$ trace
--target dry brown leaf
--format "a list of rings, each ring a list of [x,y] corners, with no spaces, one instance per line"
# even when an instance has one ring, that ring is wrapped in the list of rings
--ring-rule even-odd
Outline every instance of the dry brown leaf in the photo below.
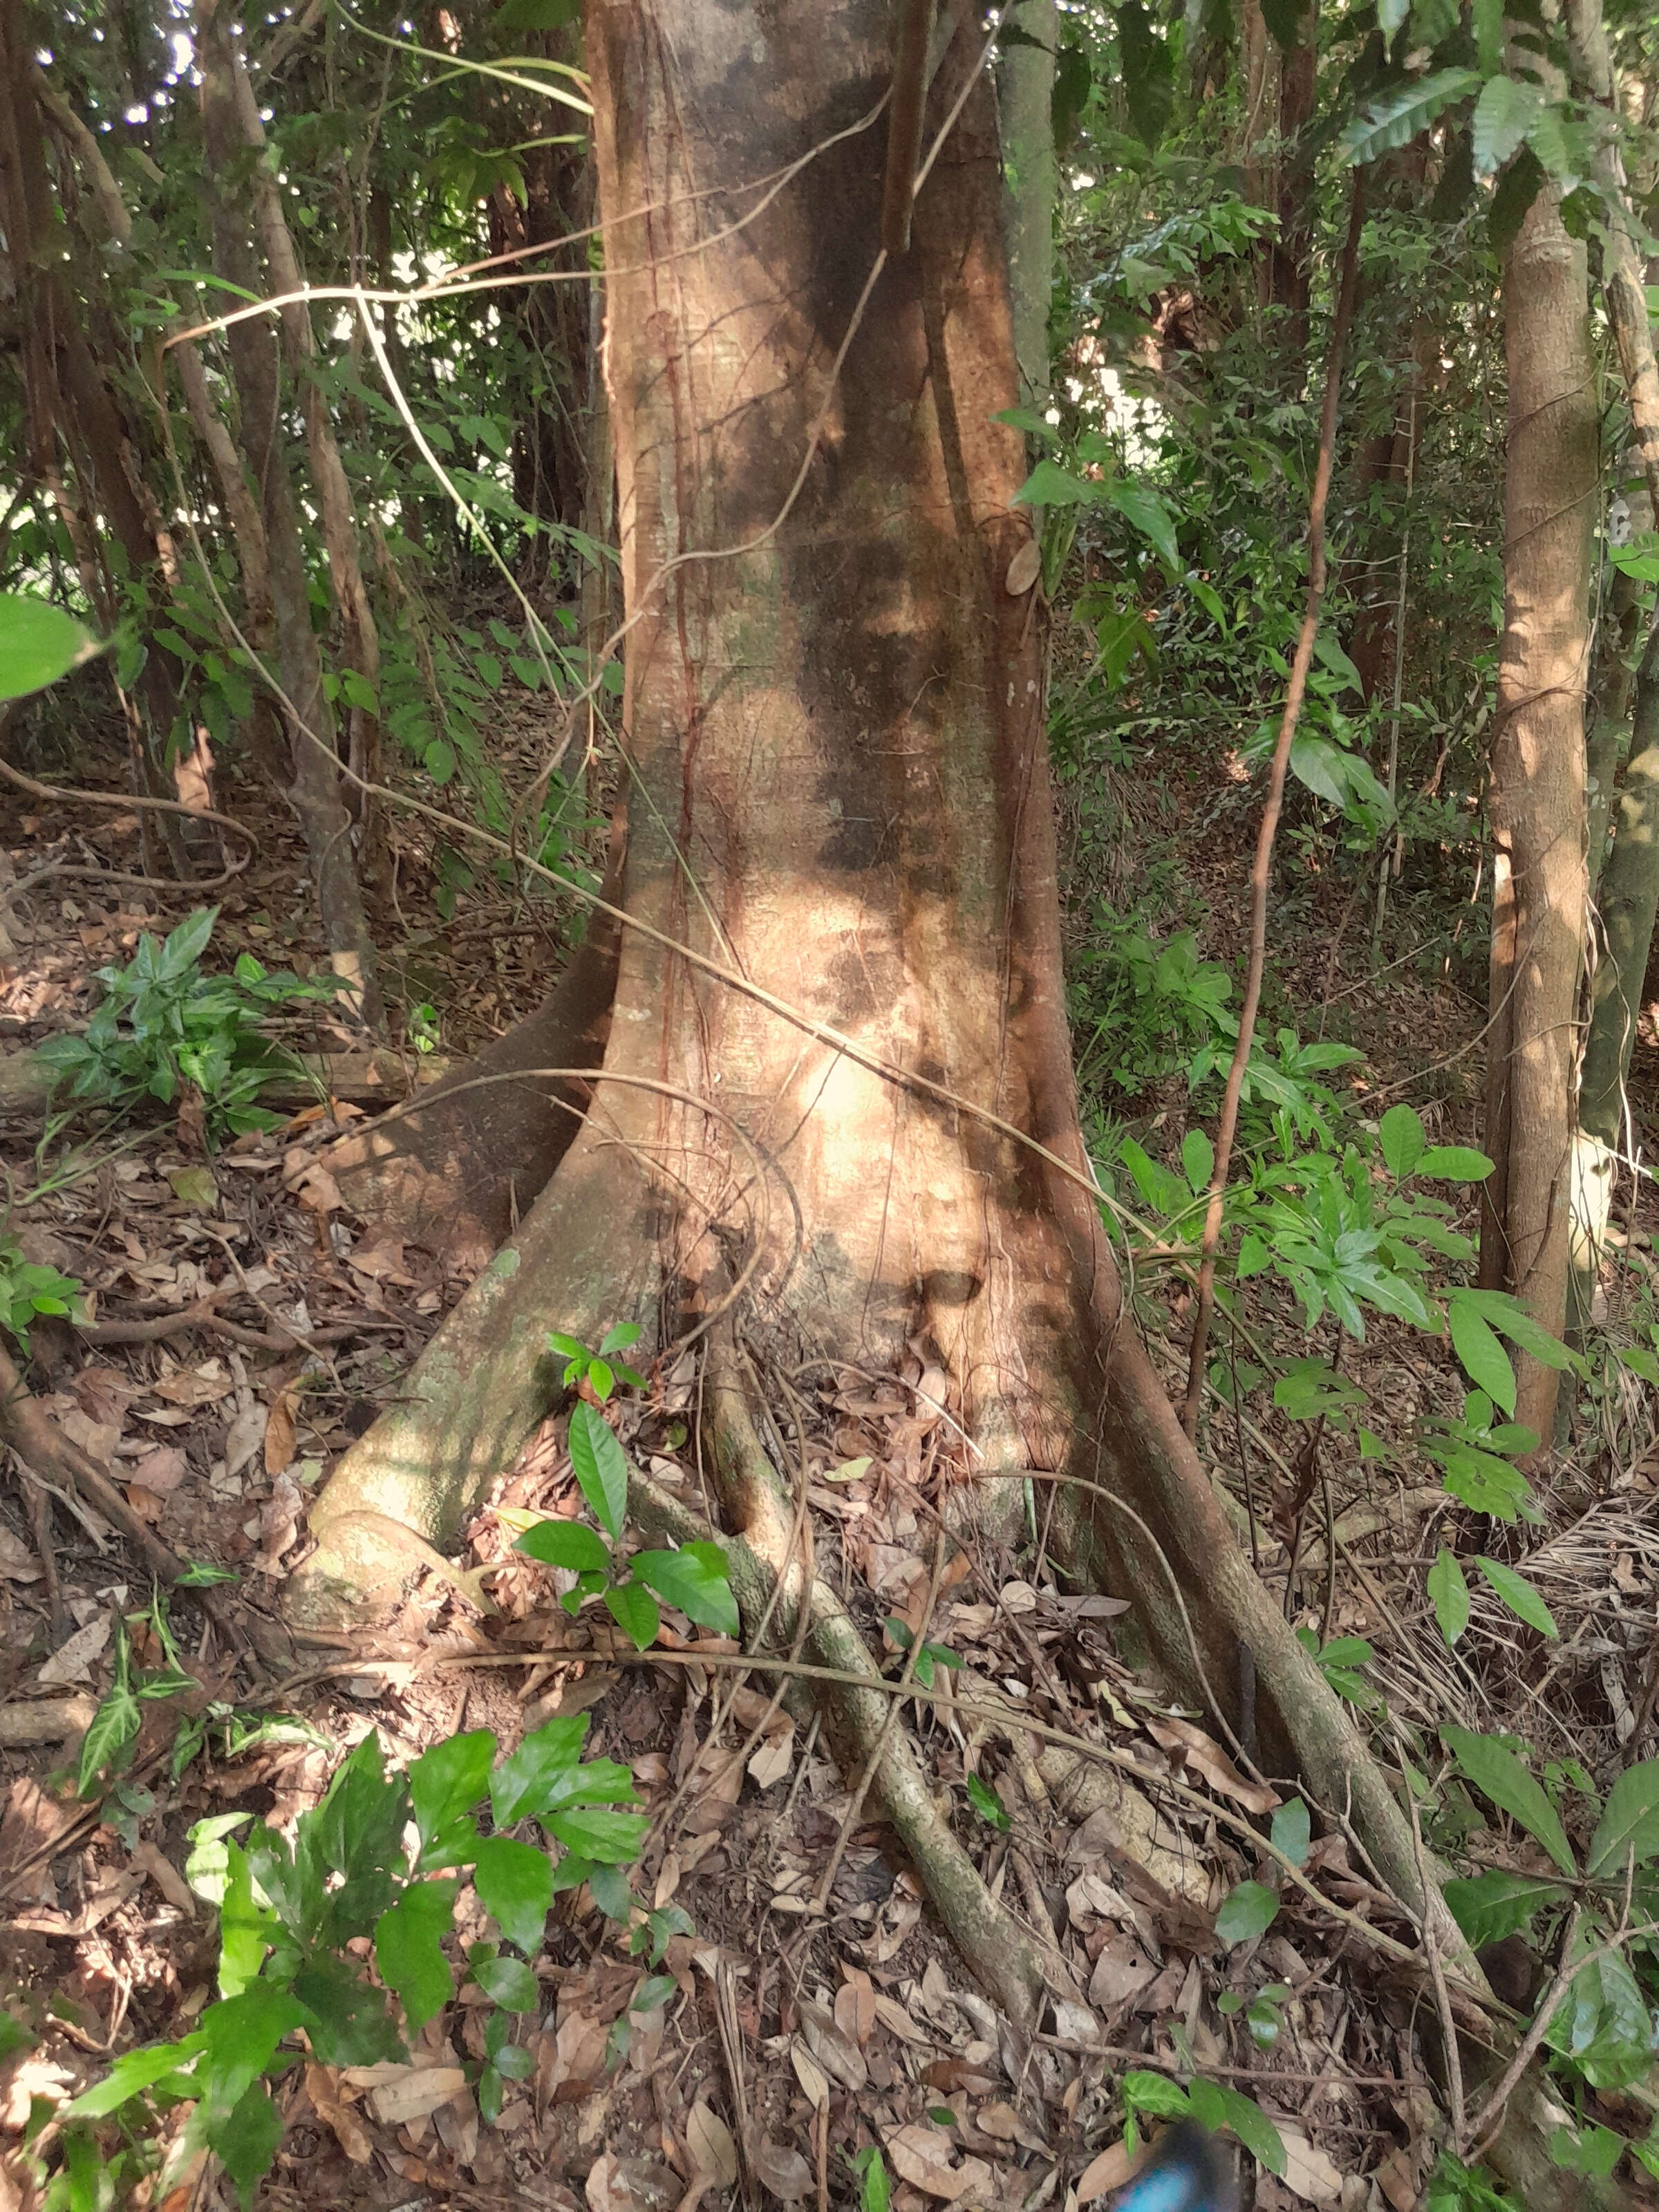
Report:
[[[433,2113],[465,2086],[465,2075],[459,2066],[388,2065],[346,2070],[344,2078],[356,2086],[362,2075],[375,2075],[374,2082],[362,2084],[370,2088],[370,2102],[376,2117],[387,2124],[405,2124]]]
[[[823,2069],[843,2087],[856,2093],[863,2089],[868,2079],[864,2057],[857,2045],[842,2033],[828,2008],[814,2000],[803,1998],[799,2004],[799,2019],[809,2048]]]
[[[1419,2192],[1415,2177],[1416,2161],[1410,2148],[1396,2146],[1381,2162],[1373,2178],[1394,2212],[1413,2212],[1418,2201]]]
[[[372,2142],[361,2119],[339,2094],[334,2070],[309,2061],[305,2067],[305,2087],[317,2117],[329,2127],[348,2159],[356,2164],[369,2164],[373,2155]]]
[[[751,2169],[768,2191],[785,2202],[793,2202],[805,2196],[813,2187],[812,2170],[799,2152],[763,2134],[751,2141],[749,2155]]]
[[[793,1734],[792,1723],[788,1728],[763,1742],[749,1761],[747,1772],[758,1789],[764,1790],[787,1777],[791,1771],[793,1761]]]
[[[127,1501],[139,1518],[152,1526],[159,1526],[165,1510],[165,1500],[137,1482],[127,1485],[125,1492]]]
[[[0,1577],[23,1583],[32,1583],[41,1578],[43,1570],[31,1552],[10,1529],[0,1525]]]
[[[343,1208],[344,1201],[337,1183],[327,1169],[314,1161],[289,1188],[302,1206],[318,1214],[325,1214]]]
[[[1280,2123],[1279,2130],[1285,2150],[1286,2164],[1281,2184],[1305,2201],[1316,2204],[1334,2203],[1341,2197],[1343,2175],[1321,2149]]]
[[[919,2123],[896,2130],[886,2138],[886,2150],[899,2177],[926,2194],[951,2203],[972,2191],[976,2195],[989,2190],[993,2178],[990,2168],[982,2161],[967,2157],[959,2166],[951,2162],[951,2144],[948,2136],[933,2128]]]
[[[878,2016],[876,1994],[867,1973],[843,1964],[844,1982],[836,1993],[834,2006],[835,2022],[844,2037],[862,2049],[867,2043]]]
[[[292,1389],[283,1392],[270,1405],[263,1440],[264,1464],[266,1474],[274,1477],[283,1474],[295,1459],[296,1437],[295,1413],[297,1393]]]
[[[1144,2165],[1148,2150],[1143,2143],[1132,2155],[1121,2140],[1092,2159],[1077,2184],[1076,2195],[1079,2205],[1121,2187]]]
[[[1275,1809],[1282,1802],[1279,1795],[1266,1785],[1252,1784],[1241,1775],[1221,1747],[1199,1727],[1177,1717],[1146,1720],[1146,1731],[1161,1747],[1186,1759],[1212,1787],[1255,1814],[1264,1814]]]
[[[184,1449],[177,1446],[162,1446],[151,1449],[131,1464],[130,1480],[156,1496],[163,1498],[173,1492],[188,1471],[188,1462]]]
[[[1156,1978],[1158,1970],[1129,1937],[1121,1935],[1108,1941],[1097,1959],[1088,1990],[1089,2003],[1098,2011],[1123,2002],[1144,1990]]]
[[[815,2109],[821,2110],[829,2105],[831,2094],[830,2080],[817,2061],[798,2039],[792,2039],[790,2055],[792,2065],[802,2089]]]
[[[724,2120],[703,2100],[697,2101],[688,2116],[685,2130],[687,2145],[696,2174],[707,2176],[728,2188],[736,2185],[739,2170],[736,2142]]]
[[[109,1468],[121,1432],[118,1425],[91,1419],[79,1407],[72,1406],[58,1416],[58,1425],[65,1437],[82,1449],[102,1468]]]
[[[100,1614],[71,1636],[39,1669],[36,1680],[42,1687],[62,1686],[89,1678],[93,1664],[108,1645],[112,1626],[107,1614]]]
[[[904,2041],[917,2045],[931,2045],[933,2039],[921,2029],[907,2010],[896,2001],[879,1991],[875,1996],[876,2015],[889,2030]]]
[[[154,1395],[172,1405],[190,1407],[217,1402],[229,1394],[233,1385],[225,1372],[182,1368],[161,1378],[152,1386]]]
[[[141,1869],[154,1880],[169,1903],[193,1917],[197,1908],[197,1899],[182,1875],[152,1841],[142,1841],[131,1851],[133,1865]]]
[[[1030,592],[1037,580],[1042,568],[1042,548],[1033,536],[1021,544],[1011,559],[1005,577],[1005,590],[1011,598],[1019,598]]]

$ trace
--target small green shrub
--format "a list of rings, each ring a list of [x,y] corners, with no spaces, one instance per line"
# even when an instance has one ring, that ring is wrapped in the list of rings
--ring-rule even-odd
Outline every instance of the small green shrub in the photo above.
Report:
[[[209,1140],[278,1126],[283,1119],[254,1103],[261,1089],[276,1076],[296,1073],[298,1060],[268,1034],[267,1024],[280,1009],[295,1004],[328,1001],[345,986],[332,974],[303,979],[287,972],[270,973],[251,954],[240,954],[230,975],[204,975],[199,968],[217,919],[217,908],[197,909],[161,942],[145,933],[126,968],[105,967],[95,973],[104,994],[83,1034],[54,1036],[40,1048],[39,1056],[57,1071],[60,1086],[70,1099],[126,1107],[146,1097],[171,1104],[182,1085],[191,1085],[202,1095]]]

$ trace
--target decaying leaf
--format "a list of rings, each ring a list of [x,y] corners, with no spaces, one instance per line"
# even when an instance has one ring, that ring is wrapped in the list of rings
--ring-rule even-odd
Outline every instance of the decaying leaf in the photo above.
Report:
[[[1079,2206],[1121,2188],[1144,2164],[1148,2152],[1143,2142],[1132,2155],[1121,2140],[1094,2157],[1077,2183],[1076,2196]]]
[[[981,2160],[966,2157],[960,2165],[952,2164],[951,2139],[937,2129],[922,2124],[912,2124],[887,2136],[885,2148],[899,2177],[927,2195],[951,2203],[971,2191],[977,2197],[989,2191],[993,2179],[991,2169]]]
[[[806,2196],[813,2186],[812,2170],[803,2155],[793,2148],[777,2143],[769,2136],[759,2135],[750,2144],[749,2156],[750,2167],[767,2191],[785,2202],[794,2202]]]
[[[305,2087],[316,2115],[334,2135],[346,2157],[354,2163],[364,2165],[370,2163],[374,2151],[370,2137],[360,2118],[340,2094],[334,2070],[309,2062],[305,2068]]]
[[[709,2177],[724,2187],[735,2185],[739,2172],[736,2143],[725,2121],[702,2099],[692,2108],[686,2124],[686,2141],[696,2173]]]
[[[1145,1721],[1147,1731],[1161,1747],[1188,1761],[1212,1787],[1256,1815],[1274,1810],[1281,1802],[1278,1794],[1266,1785],[1252,1784],[1241,1775],[1221,1747],[1199,1727],[1177,1717],[1166,1717]]]
[[[42,1687],[56,1687],[89,1679],[94,1663],[108,1645],[111,1635],[111,1620],[106,1613],[99,1615],[78,1630],[40,1666],[36,1680]]]

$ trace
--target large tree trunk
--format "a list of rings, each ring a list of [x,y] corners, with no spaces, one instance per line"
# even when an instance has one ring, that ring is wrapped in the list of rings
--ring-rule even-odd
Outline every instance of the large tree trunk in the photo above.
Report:
[[[838,0],[810,13],[724,9],[702,0],[591,0],[587,53],[593,79],[627,617],[623,739],[630,756],[630,831],[616,1000],[597,1102],[514,1239],[495,1259],[423,1354],[397,1405],[345,1455],[312,1515],[319,1549],[288,1586],[300,1622],[337,1618],[368,1585],[402,1577],[421,1553],[387,1524],[447,1541],[555,1399],[559,1364],[547,1357],[550,1326],[590,1340],[611,1321],[639,1317],[673,1350],[707,1330],[718,1345],[702,1402],[732,1550],[798,1591],[812,1610],[814,1648],[855,1653],[845,1616],[800,1589],[758,1442],[745,1431],[744,1377],[769,1365],[838,1382],[893,1376],[920,1352],[930,1395],[947,1402],[940,1470],[959,1526],[995,1540],[996,1485],[1027,1474],[1060,1486],[1050,1548],[1084,1579],[1133,1595],[1162,1667],[1226,1732],[1247,1671],[1257,1685],[1261,1759],[1271,1771],[1299,1771],[1310,1799],[1353,1825],[1383,1877],[1422,1911],[1444,1955],[1477,1974],[1437,1888],[1425,1889],[1409,1825],[1346,1711],[1240,1554],[1231,1528],[1121,1309],[1121,1294],[1085,1167],[1066,1030],[1043,719],[1041,609],[1005,588],[1030,523],[1009,508],[1023,471],[1018,435],[994,419],[1016,397],[1000,214],[1000,177],[988,84],[965,22],[935,82],[929,142],[959,94],[969,94],[919,199],[910,249],[866,291],[879,227],[881,142],[854,127],[874,110],[891,64],[882,0]],[[987,1893],[919,1773],[878,1781],[887,1815],[925,1861],[929,1892],[1017,2028],[1032,2025],[1041,1990],[1030,1945]],[[818,149],[790,184],[740,230],[735,187]]]
[[[912,252],[885,267],[860,313],[878,239],[880,141],[864,132],[830,144],[743,230],[720,189],[778,171],[871,112],[889,71],[884,11],[872,0],[766,22],[682,1],[599,0],[591,16],[628,641],[624,734],[633,767],[623,948],[599,1105],[530,1217],[427,1350],[401,1402],[345,1458],[313,1516],[320,1548],[292,1586],[298,1611],[313,1616],[375,1571],[380,1514],[443,1541],[548,1406],[557,1376],[544,1337],[644,1314],[668,1342],[743,1288],[749,1337],[793,1366],[892,1374],[917,1345],[946,1376],[951,1413],[971,1441],[957,1468],[964,1513],[998,1476],[1086,1477],[1055,1516],[1055,1540],[1078,1571],[1135,1592],[1164,1665],[1231,1725],[1242,1644],[1254,1654],[1266,1759],[1301,1767],[1322,1800],[1350,1805],[1393,1880],[1419,1889],[1408,1830],[1347,1718],[1255,1578],[1127,1322],[1083,1161],[1064,1011],[1043,718],[1041,610],[1003,585],[1030,526],[1008,506],[1024,466],[1018,435],[993,418],[1015,399],[993,104],[980,82],[917,204]],[[977,40],[964,30],[933,88],[931,133],[975,66]],[[394,1545],[378,1571],[407,1570]]]
[[[1513,1290],[1552,1334],[1563,1335],[1566,1320],[1571,1167],[1575,1126],[1575,1020],[1585,914],[1584,700],[1589,659],[1589,585],[1598,462],[1595,390],[1589,352],[1586,250],[1565,230],[1556,193],[1546,189],[1535,198],[1505,257],[1504,283],[1509,432],[1504,524],[1505,610],[1490,796],[1494,878],[1486,1120],[1486,1147],[1497,1164],[1483,1191],[1480,1278],[1485,1285]],[[1524,1355],[1517,1357],[1517,1419],[1548,1445],[1553,1434],[1558,1373]]]

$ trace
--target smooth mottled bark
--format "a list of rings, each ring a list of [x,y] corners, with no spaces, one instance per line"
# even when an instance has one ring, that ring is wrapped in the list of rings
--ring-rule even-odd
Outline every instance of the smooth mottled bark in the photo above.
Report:
[[[291,1586],[295,1607],[315,1614],[374,1571],[373,1512],[443,1542],[550,1404],[558,1376],[544,1334],[643,1317],[670,1343],[740,1289],[749,1336],[782,1359],[891,1374],[918,1343],[947,1378],[964,1516],[997,1480],[1030,1471],[1098,1485],[1066,1497],[1055,1538],[1076,1571],[1134,1595],[1169,1674],[1230,1716],[1242,1642],[1253,1650],[1265,1758],[1306,1771],[1321,1801],[1349,1805],[1389,1878],[1418,1889],[1408,1831],[1352,1723],[1253,1576],[1127,1323],[1083,1157],[1065,1015],[1043,716],[1041,612],[1004,585],[1030,525],[1009,503],[1025,465],[1018,434],[994,419],[1017,396],[1000,233],[1000,163],[988,83],[979,79],[916,204],[911,251],[884,268],[860,312],[877,251],[881,161],[866,131],[889,69],[885,13],[872,0],[759,22],[687,0],[601,0],[590,15],[628,646],[623,723],[631,800],[623,940],[610,1040],[594,1111],[530,1216],[422,1357],[398,1404],[347,1455],[313,1515],[320,1549]],[[927,143],[978,63],[978,39],[964,28],[933,83]],[[780,170],[823,148],[745,229],[731,231],[737,185]],[[740,989],[674,951],[678,944],[745,982]]]
[[[1489,805],[1494,878],[1486,1119],[1486,1149],[1497,1164],[1482,1190],[1480,1281],[1515,1291],[1552,1335],[1563,1335],[1566,1321],[1571,1171],[1576,1121],[1577,1003],[1585,916],[1584,700],[1589,664],[1589,587],[1598,477],[1597,427],[1589,342],[1585,247],[1566,233],[1553,190],[1534,199],[1504,258],[1504,295],[1509,426],[1504,517],[1504,613]],[[1557,1371],[1518,1356],[1516,1419],[1547,1443],[1554,1431]]]

